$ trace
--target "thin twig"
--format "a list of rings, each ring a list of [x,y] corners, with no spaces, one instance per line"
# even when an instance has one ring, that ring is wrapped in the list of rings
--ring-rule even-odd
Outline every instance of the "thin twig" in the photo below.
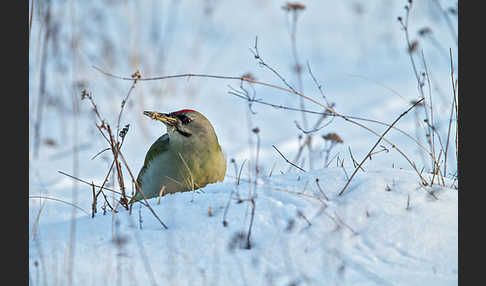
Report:
[[[118,181],[121,191],[122,195],[121,193],[120,203],[128,210],[128,200],[126,194],[124,181],[123,174],[120,162],[118,160],[118,156],[120,151],[119,147],[119,143],[116,141],[111,131],[111,129],[109,125],[107,125],[107,130],[110,140],[110,144],[116,168]]]
[[[41,131],[44,105],[46,101],[47,94],[46,93],[46,86],[47,64],[49,61],[48,45],[51,40],[51,34],[53,29],[51,22],[51,9],[50,2],[47,2],[46,12],[45,16],[44,21],[46,28],[42,50],[42,55],[40,65],[40,83],[37,106],[36,119],[34,124],[33,153],[34,158],[37,158],[39,150],[41,138]]]
[[[251,100],[251,102],[255,102],[261,104],[273,107],[279,109],[290,110],[288,111],[304,112],[312,114],[322,115],[321,120],[327,116],[334,118],[339,116],[335,114],[330,113],[327,111],[323,112],[308,110],[303,110],[298,108],[294,108],[286,106],[269,103],[261,100],[255,99],[249,99],[233,92],[229,91],[228,93],[236,96],[242,99],[247,100]],[[397,131],[404,135],[410,139],[415,143],[425,152],[432,157],[432,152],[429,150],[415,138],[411,135],[399,128],[393,125],[392,129]],[[390,124],[383,122],[377,120],[364,118],[355,116],[345,115],[346,118],[356,120],[368,122],[377,124],[382,125],[388,127],[391,125]],[[305,133],[308,131],[300,130]],[[328,125],[327,123],[323,127]],[[312,132],[312,130],[307,132]]]
[[[101,188],[108,191],[112,192],[116,194],[121,195],[122,193],[116,190],[110,188],[97,185],[81,179],[74,176],[58,170],[58,173],[62,174],[73,179],[91,186],[93,185],[98,188]],[[133,197],[128,196],[127,197],[131,199]],[[144,206],[145,204],[145,203],[140,201]]]
[[[267,68],[268,69],[278,77],[284,84],[286,86],[291,90],[294,92],[297,92],[295,88],[287,82],[283,76],[278,73],[275,69],[268,65],[266,63],[263,59],[259,53],[258,48],[258,44],[257,46],[258,41],[258,37],[255,38],[255,43],[254,50],[250,50],[253,54],[255,59],[257,59],[259,64]]]
[[[108,199],[103,191],[103,189],[105,185],[108,180],[108,178],[111,172],[115,162],[115,160],[113,160],[109,169],[101,186],[95,196],[95,201],[101,192],[102,193],[105,200],[105,201],[112,211],[116,211],[114,209],[109,202]],[[92,182],[92,186],[94,187],[94,185]]]
[[[92,187],[92,193],[93,197],[92,208],[92,212],[91,217],[94,218],[95,214],[97,211],[97,206],[96,208],[97,204],[96,192],[93,181],[91,185]]]
[[[371,149],[367,155],[355,169],[353,173],[343,188],[339,193],[338,195],[341,196],[346,189],[357,172],[361,167],[366,160],[370,157],[372,152],[376,148],[383,138],[388,132],[390,129],[391,131],[391,126],[395,125],[399,120],[418,104],[423,101],[423,98],[414,103],[413,105],[404,112],[392,123],[390,127],[388,127],[384,133],[383,133],[375,144]]]
[[[453,91],[453,98],[451,106],[451,110],[450,115],[448,129],[446,145],[445,149],[444,164],[444,170],[443,172],[446,177],[447,173],[446,174],[447,167],[447,160],[448,150],[450,135],[451,128],[455,102],[456,92],[456,88],[454,80],[454,70],[452,53],[452,49],[449,50],[450,55],[451,71],[451,79]],[[456,126],[457,130],[458,126]]]
[[[431,85],[430,81],[429,74],[423,51],[421,49],[422,61],[425,69],[424,76],[427,80],[428,92],[429,96],[430,114],[430,122],[428,117],[426,121],[428,128],[429,126],[429,134],[428,132],[430,143],[432,155],[436,153],[435,148],[435,137],[436,129],[434,119],[433,108],[433,104],[431,90]],[[427,109],[427,105],[425,103],[424,105],[424,109]],[[433,157],[433,166],[436,161]],[[440,136],[436,136],[439,138],[440,140]],[[427,116],[427,111],[426,114]]]
[[[318,188],[318,189],[322,195],[323,195],[327,202],[328,200],[329,202],[329,199],[324,192],[321,187],[319,183],[319,178],[318,179],[317,177],[315,181]]]
[[[420,79],[420,76],[417,69],[413,55],[416,49],[418,42],[411,42],[409,35],[408,26],[410,12],[413,5],[413,1],[409,1],[405,8],[406,11],[405,16],[405,21],[400,16],[398,19],[404,31],[406,41],[408,50],[408,53],[413,70],[415,77],[417,81],[417,85],[421,98],[425,99],[425,95],[423,89],[423,83]],[[430,139],[430,135],[433,137],[432,125],[427,124],[428,130],[429,137],[427,138],[432,152],[430,153],[432,161],[432,168],[438,165],[435,155],[435,149],[434,145]],[[424,101],[424,109],[427,122],[431,122],[430,121],[427,109],[427,104],[425,100]]]
[[[442,7],[439,1],[437,0],[432,1],[436,4],[443,15],[446,22],[448,26],[450,32],[452,36],[456,43],[457,45],[458,41],[458,38],[452,23],[446,10],[442,8]]]
[[[112,148],[106,148],[100,151],[91,158],[91,160],[95,159],[95,158],[104,152],[109,150]]]
[[[129,173],[132,179],[132,180],[135,184],[137,191],[140,192],[147,206],[154,216],[161,224],[165,229],[169,229],[168,228],[159,217],[152,208],[148,202],[146,197],[138,183],[130,169],[123,155],[119,149],[118,152],[118,153]]]
[[[253,197],[252,196],[249,200],[251,204],[252,208],[251,213],[250,223],[247,235],[247,249],[251,249],[251,242],[250,237],[251,239],[251,233],[254,220],[255,212],[255,201]],[[255,185],[256,183],[257,179],[256,181],[255,179]]]
[[[88,212],[80,207],[72,203],[59,199],[51,197],[41,196],[36,195],[32,195],[28,197],[32,199],[44,199],[56,201],[64,203],[69,205],[79,210],[80,210],[89,216],[90,215],[89,212]]]
[[[409,210],[410,208],[410,194],[408,194],[407,197],[407,203],[406,210]]]
[[[323,91],[322,86],[317,80],[312,71],[310,65],[310,64],[307,60],[307,68],[309,73],[311,77],[318,89],[321,95],[326,102],[326,103],[329,107],[330,105]]]
[[[287,163],[291,165],[304,172],[307,172],[304,169],[293,163],[286,158],[275,146],[276,145],[272,145],[272,146],[282,157]]]
[[[140,77],[140,73],[138,71],[131,77],[134,77],[133,82],[126,96],[122,102],[121,105],[120,114],[119,112],[117,123],[117,143],[119,139],[118,139],[120,132],[120,123],[122,114],[127,101],[136,84],[139,77]]]
[[[240,170],[238,174],[237,186],[238,185],[240,184],[240,180],[244,164],[245,164],[246,160],[246,158],[242,163],[241,167],[240,165]]]
[[[32,23],[33,16],[34,6],[34,0],[31,0],[31,6],[30,4],[31,8],[30,14],[29,25],[29,40],[30,38]]]
[[[355,160],[351,151],[350,145],[349,147],[348,145],[348,150],[353,163],[353,165],[356,169],[356,165],[357,166],[359,165],[356,160]],[[361,169],[364,173],[366,171],[361,167]]]
[[[277,191],[284,192],[309,198],[313,199],[318,201],[325,206],[327,206],[326,202],[323,200],[318,196],[311,194],[292,190],[285,188],[280,187],[267,184],[259,182],[257,182],[258,186],[263,187],[265,187],[271,190]],[[249,184],[254,184],[254,181],[249,179],[244,178],[241,180]],[[239,202],[243,202],[244,201],[248,199],[234,198]],[[230,175],[225,175],[229,178],[235,179],[236,181],[236,178]]]

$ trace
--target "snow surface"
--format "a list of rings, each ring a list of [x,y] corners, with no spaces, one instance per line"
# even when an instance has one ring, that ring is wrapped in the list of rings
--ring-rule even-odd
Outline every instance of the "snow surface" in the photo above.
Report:
[[[269,70],[258,65],[249,49],[254,48],[256,35],[261,56],[294,86],[298,85],[288,32],[292,21],[281,8],[285,1],[72,1],[52,1],[53,22],[58,24],[57,45],[49,44],[46,83],[47,98],[42,114],[40,147],[37,158],[34,154],[44,36],[46,27],[41,18],[45,5],[35,10],[30,38],[29,95],[29,278],[32,285],[120,285],[458,285],[457,167],[454,141],[449,147],[445,185],[421,186],[418,176],[405,159],[387,143],[380,142],[387,150],[374,155],[356,175],[342,196],[337,196],[354,169],[349,149],[359,163],[378,139],[376,135],[338,118],[313,135],[313,165],[309,165],[309,154],[306,149],[298,163],[307,173],[290,167],[275,150],[273,144],[291,161],[297,155],[300,132],[293,121],[302,125],[300,113],[254,104],[250,113],[246,102],[227,93],[231,88],[239,88],[239,82],[195,77],[138,83],[129,98],[120,125],[131,124],[122,151],[133,172],[138,173],[150,144],[166,129],[141,114],[143,110],[172,111],[188,107],[200,111],[212,122],[229,162],[225,182],[210,185],[193,193],[181,193],[150,200],[150,204],[169,229],[165,231],[146,206],[134,205],[131,215],[118,205],[118,213],[102,212],[103,201],[99,197],[96,215],[91,219],[92,188],[58,172],[68,173],[87,181],[101,184],[111,163],[110,150],[90,160],[107,145],[94,125],[96,121],[88,101],[81,101],[81,90],[85,88],[92,93],[101,113],[113,127],[131,83],[105,76],[91,67],[96,66],[114,74],[128,76],[138,69],[145,76],[197,73],[236,76],[251,72],[258,80],[284,86]],[[301,64],[309,63],[327,98],[340,113],[391,123],[419,97],[403,33],[397,20],[404,12],[405,1],[378,1],[301,1],[307,8],[299,14],[297,28],[297,48]],[[456,68],[457,45],[434,1],[414,1],[409,27],[412,38],[420,40],[430,77],[438,133],[446,139],[452,98],[449,53],[451,47]],[[417,166],[430,182],[430,160],[414,142],[399,132],[391,131],[386,138],[398,146]],[[257,98],[276,104],[299,108],[299,100],[296,96],[270,88],[254,86]],[[417,129],[417,115],[423,121],[423,109],[414,109],[396,125],[426,145],[422,128]],[[344,142],[331,150],[329,167],[325,167],[322,134],[338,133]],[[305,68],[302,91],[322,103],[322,97]],[[250,190],[255,193],[255,214],[251,235],[251,249],[244,248],[251,216],[251,204],[246,200]],[[430,26],[435,41],[418,37],[417,30]],[[367,122],[367,126],[381,134],[387,127]],[[439,1],[444,8],[457,7],[456,1]],[[419,71],[424,70],[420,55],[416,54]],[[306,108],[319,111],[319,106],[306,102]],[[237,186],[236,178],[242,163],[241,183]],[[259,149],[256,135],[250,130],[259,127]],[[115,204],[117,198],[108,192],[110,203]],[[318,117],[309,115],[307,119],[312,125]],[[260,173],[254,185],[256,162]],[[451,15],[455,28],[458,19]]]

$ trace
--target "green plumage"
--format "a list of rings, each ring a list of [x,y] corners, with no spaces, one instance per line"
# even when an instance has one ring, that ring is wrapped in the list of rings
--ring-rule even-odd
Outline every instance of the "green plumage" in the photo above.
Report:
[[[211,123],[201,114],[195,111],[190,110],[171,114],[167,114],[151,112],[144,112],[148,116],[162,122],[167,126],[167,133],[158,138],[150,147],[145,157],[144,163],[137,177],[137,182],[147,199],[171,193],[190,191],[203,187],[208,184],[223,180],[226,170],[226,159],[223,153]],[[144,197],[137,191],[131,202],[140,200]]]
[[[147,168],[148,165],[153,158],[157,155],[163,152],[168,151],[169,147],[169,137],[167,133],[160,137],[152,144],[147,153],[144,162],[144,164],[138,175],[137,180],[138,184],[141,185],[141,184],[140,180],[144,173]]]

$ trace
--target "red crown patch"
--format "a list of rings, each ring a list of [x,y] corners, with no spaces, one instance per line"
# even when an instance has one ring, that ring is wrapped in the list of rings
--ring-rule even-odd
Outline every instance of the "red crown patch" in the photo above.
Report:
[[[191,112],[196,112],[195,110],[189,109],[184,109],[177,111],[171,113],[173,114],[177,114]]]

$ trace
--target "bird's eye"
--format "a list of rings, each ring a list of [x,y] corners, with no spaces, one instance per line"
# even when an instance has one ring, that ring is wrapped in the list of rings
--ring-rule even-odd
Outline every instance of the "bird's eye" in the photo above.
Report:
[[[191,118],[185,115],[181,115],[183,114],[176,116],[181,120],[182,124],[186,125],[187,124],[191,122],[192,120]]]

